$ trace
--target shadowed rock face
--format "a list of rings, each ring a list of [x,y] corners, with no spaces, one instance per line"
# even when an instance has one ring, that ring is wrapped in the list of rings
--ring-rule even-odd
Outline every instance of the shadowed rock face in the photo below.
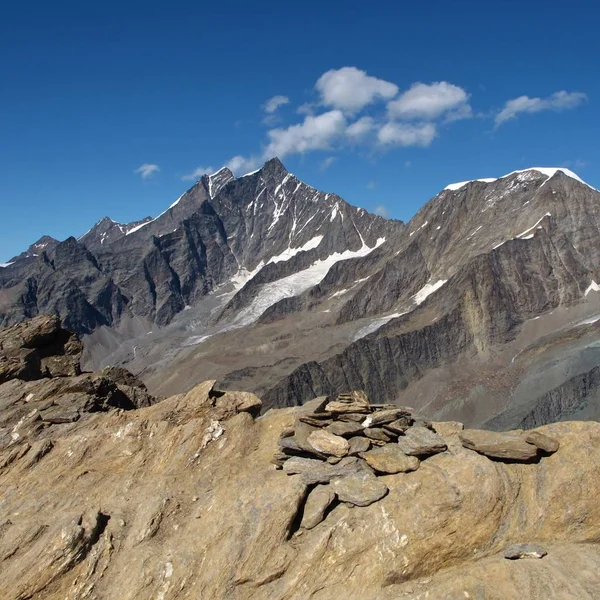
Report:
[[[423,460],[417,471],[369,477],[365,472],[334,480],[331,488],[307,485],[300,474],[292,476],[270,464],[281,435],[307,413],[306,407],[273,410],[258,419],[239,409],[239,397],[214,394],[212,380],[185,393],[138,410],[100,412],[71,423],[54,424],[41,431],[25,431],[0,451],[0,486],[5,493],[0,504],[0,596],[7,599],[34,598],[94,597],[117,600],[126,597],[196,598],[278,600],[313,597],[328,600],[344,597],[380,600],[387,598],[477,598],[597,598],[600,591],[598,576],[600,515],[595,483],[600,475],[600,424],[572,422],[550,425],[538,430],[560,442],[558,451],[537,462],[522,464],[495,461],[462,446],[457,434],[460,426],[435,423],[448,449]],[[541,560],[508,561],[502,554],[511,544],[538,544],[548,553]],[[386,493],[376,493],[375,484],[385,487]],[[347,498],[355,504],[354,509],[340,501]]]

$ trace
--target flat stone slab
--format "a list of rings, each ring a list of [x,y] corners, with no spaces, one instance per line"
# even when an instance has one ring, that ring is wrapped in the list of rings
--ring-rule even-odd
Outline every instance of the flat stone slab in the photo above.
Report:
[[[525,558],[533,558],[540,559],[547,555],[547,551],[541,546],[537,544],[529,544],[526,543],[522,544],[514,544],[507,547],[503,552],[504,558],[514,560]]]
[[[464,447],[473,450],[490,458],[517,461],[527,461],[536,457],[538,453],[538,447],[525,441],[521,435],[510,433],[501,433],[484,430],[466,429],[458,434],[459,439]]]
[[[346,456],[349,450],[349,444],[347,440],[326,430],[316,430],[309,435],[307,439],[308,443],[317,451],[327,455],[341,457]]]
[[[367,416],[363,423],[363,427],[375,427],[390,423],[402,417],[409,417],[412,411],[407,407],[399,407],[397,408],[377,411]]]
[[[292,457],[283,464],[283,471],[290,475],[298,474],[302,475],[302,481],[307,485],[312,485],[318,483],[329,483],[332,479],[339,478],[365,472],[373,476],[373,471],[364,460],[354,457],[344,457],[338,464],[334,465],[318,460],[300,457]]]
[[[364,392],[359,391],[355,391],[348,394],[339,394],[336,399],[327,403],[325,410],[333,414],[356,413],[369,413],[371,410],[370,404],[368,399]]]
[[[448,446],[442,437],[425,427],[421,426],[412,427],[406,431],[405,435],[398,438],[397,444],[400,450],[405,454],[409,456],[426,456],[446,451]]]
[[[371,447],[371,442],[368,438],[356,436],[349,439],[349,449],[348,456],[354,456],[358,455],[363,452],[367,452]]]
[[[454,421],[447,421],[445,422],[432,422],[432,426],[435,432],[443,437],[449,437],[455,435],[464,430],[464,424],[460,422]]]
[[[330,485],[319,485],[310,492],[305,504],[301,526],[306,529],[311,529],[323,521],[324,513],[334,500],[336,496]]]
[[[397,444],[386,444],[385,446],[365,452],[360,455],[376,472],[388,474],[404,473],[418,470],[420,463],[419,459],[414,456],[408,456],[401,451]]]
[[[548,453],[555,453],[560,447],[559,441],[538,431],[532,431],[530,432],[526,432],[523,436],[526,442],[534,445],[541,450]]]
[[[362,433],[363,429],[362,425],[359,423],[350,421],[348,422],[337,421],[327,426],[326,430],[335,435],[344,437],[348,437]]]
[[[363,434],[370,439],[385,442],[391,442],[396,436],[390,432],[389,433],[385,431],[381,428],[373,427],[368,427],[363,430]]]
[[[341,502],[347,502],[356,506],[365,507],[383,498],[388,492],[387,486],[379,479],[372,474],[364,473],[357,474],[348,476],[337,479],[331,480],[331,487]]]

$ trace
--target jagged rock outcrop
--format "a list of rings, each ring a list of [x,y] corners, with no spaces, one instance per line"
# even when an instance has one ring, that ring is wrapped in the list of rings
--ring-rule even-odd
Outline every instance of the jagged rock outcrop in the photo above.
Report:
[[[498,462],[462,446],[453,423],[444,439],[447,449],[422,461],[418,470],[370,478],[361,471],[328,489],[304,483],[301,475],[289,475],[271,464],[280,437],[300,419],[309,420],[315,406],[270,411],[258,419],[217,395],[212,380],[187,393],[138,410],[100,412],[70,424],[52,426],[38,442],[39,432],[0,451],[0,486],[5,492],[0,505],[0,597],[10,599],[161,597],[165,600],[180,597],[275,599],[360,597],[368,600],[479,597],[538,600],[565,597],[589,600],[598,596],[600,513],[594,483],[600,475],[600,424],[571,422],[546,426],[538,431],[561,442],[559,452],[530,463]],[[502,554],[510,544],[540,544],[548,554],[539,560],[508,561]],[[363,494],[377,495],[374,481],[388,490],[369,506],[360,506]],[[332,492],[359,505],[354,508],[332,499]]]

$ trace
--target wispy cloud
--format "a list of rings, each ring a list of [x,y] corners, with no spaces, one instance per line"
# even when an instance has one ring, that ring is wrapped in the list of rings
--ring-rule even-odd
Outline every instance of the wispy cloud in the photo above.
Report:
[[[384,218],[389,218],[390,214],[389,210],[384,206],[380,205],[375,208],[374,212],[375,214]]]
[[[233,172],[237,174],[241,174],[252,171],[259,167],[263,160],[258,157],[251,157],[247,158],[240,155],[236,155],[227,162],[225,166],[229,168]]]
[[[135,174],[139,174],[142,178],[142,179],[146,179],[150,178],[154,175],[160,171],[159,166],[155,164],[145,163],[133,171]]]
[[[188,174],[182,176],[181,179],[184,181],[195,181],[202,177],[202,175],[207,174],[211,174],[215,172],[214,168],[210,166],[208,167],[198,167]]]
[[[320,163],[319,167],[321,171],[325,171],[326,170],[336,161],[336,157],[335,156],[331,156],[326,158]]]
[[[526,113],[531,114],[543,111],[553,111],[558,112],[575,108],[579,106],[587,100],[587,94],[580,92],[569,92],[561,90],[545,98],[535,97],[531,97],[524,95],[507,101],[502,109],[496,114],[494,122],[496,128],[508,121],[515,119],[519,114]]]
[[[275,95],[266,102],[263,107],[264,111],[269,114],[276,112],[279,107],[284,105],[289,104],[290,101],[288,97],[283,95]]]

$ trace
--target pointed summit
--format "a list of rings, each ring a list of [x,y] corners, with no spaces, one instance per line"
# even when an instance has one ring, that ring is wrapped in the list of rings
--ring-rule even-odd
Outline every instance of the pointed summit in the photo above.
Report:
[[[229,182],[235,179],[235,177],[231,170],[227,167],[223,167],[211,175],[207,174],[203,175],[201,179],[207,190],[210,198],[212,198]]]

